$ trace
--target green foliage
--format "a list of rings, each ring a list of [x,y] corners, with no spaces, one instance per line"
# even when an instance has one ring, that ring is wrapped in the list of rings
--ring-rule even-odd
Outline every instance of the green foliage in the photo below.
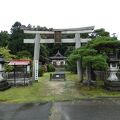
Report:
[[[4,57],[5,61],[8,61],[12,59],[13,58],[15,58],[15,55],[10,54],[10,50],[6,47],[0,47],[0,54]]]
[[[99,29],[97,29],[94,31],[96,34],[96,36],[103,36],[110,37],[110,36],[109,32],[105,31],[105,29],[103,28]]]
[[[50,64],[48,64],[47,67],[47,72],[54,72],[55,70],[55,69],[54,65]]]
[[[0,46],[2,47],[6,47],[8,45],[9,39],[9,35],[7,31],[1,31],[0,36]]]
[[[6,62],[10,61],[12,58],[15,58],[15,55],[10,54],[10,50],[6,47],[0,47],[0,53],[4,58]],[[5,66],[5,71],[10,71],[14,68],[13,67],[8,65],[8,64],[9,63],[5,63],[4,68]]]
[[[39,67],[38,77],[39,75],[39,77],[44,75],[45,71],[45,67],[44,66],[40,66],[42,67]]]
[[[112,37],[97,37],[91,41],[87,44],[87,47],[92,48],[98,50],[102,48],[102,49],[105,48],[103,49],[109,48],[114,49],[112,48],[120,47],[120,41],[119,41]]]
[[[94,55],[98,54],[97,53],[97,50],[85,47],[84,45],[83,47],[76,49],[73,51],[73,54],[76,55],[80,54],[80,56]]]
[[[110,37],[110,33],[104,30],[106,29],[102,28],[101,29],[97,29],[93,31],[93,32],[90,36],[91,38],[102,37]]]
[[[74,46],[68,46],[67,50],[65,51],[64,56],[66,56],[66,57],[70,55],[75,48]]]
[[[102,55],[97,55],[95,56],[87,56],[83,57],[83,63],[86,67],[87,66],[91,65],[92,69],[97,70],[107,70],[108,66],[108,65],[106,61],[106,57]]]
[[[43,64],[49,61],[48,54],[49,50],[47,50],[47,47],[45,45],[41,44],[40,49],[40,62],[44,63]]]
[[[79,59],[83,60],[82,61],[82,63],[85,69],[85,66],[89,66],[91,64],[93,69],[96,70],[106,70],[108,67],[107,61],[107,57],[103,55],[99,55],[99,53],[97,56],[96,51],[92,50],[91,51],[91,53],[89,54],[87,54],[90,52],[90,51],[87,52],[88,48],[85,53],[85,50],[81,55],[80,53],[76,54],[74,54],[74,53],[69,56],[68,60],[67,64],[68,63],[67,67],[66,68],[71,71],[71,69],[74,73],[76,70],[76,61]],[[94,53],[92,54],[91,55],[92,52]]]
[[[82,56],[82,63],[84,67],[87,66],[88,66],[92,65],[92,69],[97,70],[107,70],[108,66],[107,60],[108,62],[108,58],[107,56],[109,52],[115,50],[115,49],[120,50],[120,41],[119,41],[114,37],[110,37],[108,31],[107,33],[104,29],[100,29],[95,31],[96,33],[96,37],[85,45],[80,48],[75,50],[69,55],[68,59],[69,63],[68,61],[70,68],[71,71],[73,67],[74,69],[74,65],[72,65],[76,63],[75,62],[79,59],[80,61]]]
[[[89,38],[89,34],[87,33],[81,33],[80,37],[83,38]]]
[[[67,64],[66,68],[68,68],[66,69],[71,71],[72,70],[74,72],[76,72],[76,62],[79,58],[80,60],[82,56],[82,59],[84,59],[85,56],[90,56],[88,57],[93,56],[94,56],[98,53],[97,52],[96,50],[83,47],[82,47],[78,49],[75,49],[68,57]],[[84,62],[86,61],[83,60],[83,64],[88,65],[87,61],[85,64]]]
[[[35,44],[24,44],[23,40],[27,38],[28,40],[28,38],[31,39],[35,38],[35,35],[29,34],[24,34],[22,29],[21,28],[22,26],[25,27],[27,26],[21,24],[21,23],[17,21],[18,22],[15,22],[12,26],[11,31],[10,38],[9,42],[8,47],[11,51],[11,53],[17,55],[18,58],[31,58],[33,57],[34,45]],[[46,45],[41,44],[40,51],[40,62],[44,63],[48,61],[48,51]],[[47,28],[45,27],[41,27],[37,26],[39,27],[34,30],[47,30]],[[27,27],[29,29],[34,29],[31,27],[33,26],[29,24]]]
[[[7,64],[9,63],[5,63],[4,68],[5,68],[5,72],[12,72],[14,68],[14,66],[11,66]]]
[[[24,58],[29,59],[33,58],[32,57],[31,53],[29,51],[25,50],[17,52],[17,58],[20,59]]]
[[[8,46],[12,53],[15,54],[19,51],[23,50],[25,45],[24,45],[23,41],[24,37],[23,30],[20,29],[21,25],[21,23],[19,22],[14,22],[16,23],[12,26],[11,31],[12,34],[10,36],[10,40]]]
[[[71,62],[67,61],[67,64],[65,66],[66,71],[71,71],[72,73],[76,73],[77,71],[75,70],[77,70],[76,66],[76,62],[75,61]]]

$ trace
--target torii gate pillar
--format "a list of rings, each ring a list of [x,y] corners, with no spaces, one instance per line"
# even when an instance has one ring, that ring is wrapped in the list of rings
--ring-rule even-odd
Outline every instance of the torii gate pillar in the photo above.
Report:
[[[34,53],[33,66],[33,75],[32,73],[33,80],[38,81],[38,73],[39,65],[39,61],[40,47],[40,40],[41,38],[39,33],[36,33],[35,41],[34,48]]]
[[[80,80],[81,82],[82,78],[82,67],[81,63],[82,61],[81,60],[77,60],[77,68],[78,80]],[[76,49],[81,47],[81,42],[80,33],[76,33],[75,36],[75,47]]]

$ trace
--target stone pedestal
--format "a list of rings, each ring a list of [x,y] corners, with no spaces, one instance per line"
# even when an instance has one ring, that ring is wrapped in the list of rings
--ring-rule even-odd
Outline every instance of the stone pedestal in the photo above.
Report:
[[[118,68],[117,64],[113,64],[116,66],[113,66],[112,62],[110,65],[110,73],[108,78],[107,79],[104,83],[106,89],[111,90],[120,90],[120,81],[117,76],[116,74],[118,70]]]
[[[110,81],[106,80],[104,84],[106,89],[109,90],[116,91],[120,91],[120,81]]]

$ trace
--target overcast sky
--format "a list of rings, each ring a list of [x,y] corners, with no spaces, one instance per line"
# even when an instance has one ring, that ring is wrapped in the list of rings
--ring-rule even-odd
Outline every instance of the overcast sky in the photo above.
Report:
[[[49,28],[73,28],[89,26],[95,26],[95,29],[100,28],[104,28],[112,34],[112,33],[116,33],[120,35],[120,0],[0,0],[0,31],[2,30],[6,30],[9,32],[12,25],[17,21],[21,22],[22,24],[27,25],[29,24],[37,26],[37,25],[41,26],[45,26]]]

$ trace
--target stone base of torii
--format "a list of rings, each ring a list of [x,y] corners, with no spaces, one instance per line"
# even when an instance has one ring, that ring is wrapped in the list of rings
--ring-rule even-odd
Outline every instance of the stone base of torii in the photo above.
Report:
[[[36,35],[35,39],[24,39],[24,43],[34,43],[34,52],[33,67],[33,80],[38,81],[38,70],[39,62],[40,48],[40,44],[43,43],[49,43],[47,44],[54,43],[75,43],[75,47],[76,49],[81,47],[82,42],[83,43],[86,43],[92,39],[84,39],[80,38],[80,34],[83,33],[89,33],[93,32],[94,28],[94,26],[90,26],[88,27],[77,28],[67,29],[54,29],[51,31],[36,31],[28,30],[24,30],[24,33],[31,34],[36,34]],[[79,59],[77,62],[77,68],[78,80],[80,80],[80,82],[82,78],[81,63]],[[75,38],[69,39],[61,39],[61,35],[63,34],[75,34]],[[41,38],[41,34],[54,34],[54,38],[52,39],[43,39]]]

